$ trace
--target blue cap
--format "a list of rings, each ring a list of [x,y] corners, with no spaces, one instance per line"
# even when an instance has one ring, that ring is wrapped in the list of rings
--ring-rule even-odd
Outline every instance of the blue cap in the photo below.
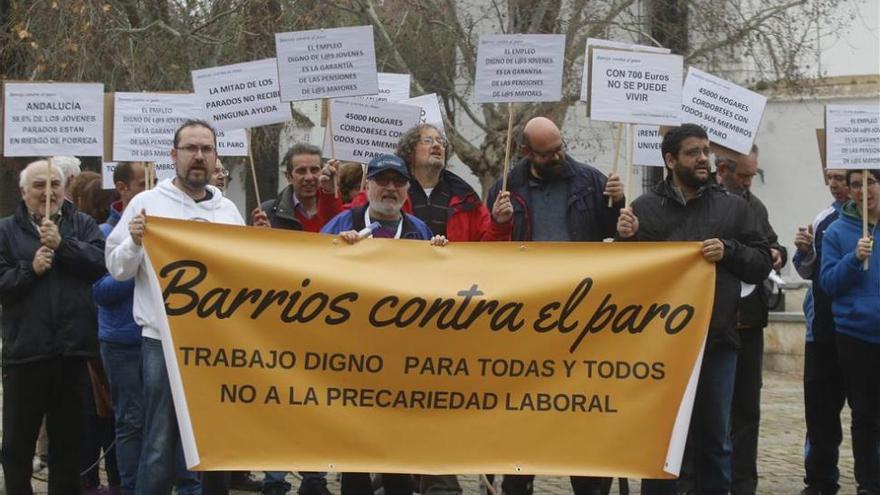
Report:
[[[392,154],[381,154],[376,156],[368,163],[367,170],[367,179],[372,178],[381,173],[387,170],[395,171],[404,177],[409,180],[410,176],[406,163],[399,156]]]

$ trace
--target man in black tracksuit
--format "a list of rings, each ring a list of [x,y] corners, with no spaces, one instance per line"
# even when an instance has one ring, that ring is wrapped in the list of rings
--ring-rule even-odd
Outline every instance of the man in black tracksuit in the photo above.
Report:
[[[761,284],[744,287],[737,319],[737,328],[741,343],[738,353],[731,419],[732,459],[733,477],[731,491],[732,495],[755,495],[757,487],[757,454],[760,418],[760,393],[762,385],[763,334],[768,322],[768,294]],[[755,216],[761,233],[768,241],[774,270],[782,269],[787,260],[787,250],[778,243],[778,237],[770,224],[766,207],[750,190],[751,182],[758,170],[758,148],[754,145],[749,155],[722,156],[716,159],[717,174],[722,186],[729,192],[743,197]]]
[[[716,283],[715,298],[694,405],[685,457],[693,459],[694,492],[703,495],[727,495],[731,484],[731,471],[729,423],[739,342],[736,323],[740,294],[740,281],[757,285],[765,279],[771,268],[771,260],[766,238],[760,231],[753,212],[742,198],[725,191],[711,179],[709,167],[709,140],[703,128],[692,124],[686,124],[666,132],[661,148],[667,168],[667,178],[622,211],[618,221],[618,236],[622,239],[645,241],[702,241],[701,251],[704,259],[716,265]],[[677,493],[675,480],[644,480],[641,494],[648,495]]]
[[[42,420],[45,414],[49,438],[49,494],[63,495],[80,493],[81,446],[84,441],[86,365],[88,359],[98,357],[96,308],[92,300],[91,285],[104,274],[104,239],[95,221],[76,210],[70,202],[64,201],[64,180],[58,168],[52,166],[52,180],[47,182],[48,164],[45,160],[30,163],[22,172],[20,185],[22,201],[13,215],[0,220],[0,303],[3,307],[2,318],[3,422],[2,461],[7,489],[10,494],[31,494],[32,457]],[[45,215],[47,191],[50,197],[49,215]]]

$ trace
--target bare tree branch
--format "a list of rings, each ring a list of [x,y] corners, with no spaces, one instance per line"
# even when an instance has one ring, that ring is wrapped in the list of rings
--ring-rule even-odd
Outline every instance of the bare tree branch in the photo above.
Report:
[[[721,39],[710,39],[692,51],[687,56],[688,59],[699,59],[705,56],[709,53],[741,42],[755,27],[763,23],[774,16],[791,8],[805,4],[805,0],[794,0],[784,4],[768,7],[756,13],[731,34]]]

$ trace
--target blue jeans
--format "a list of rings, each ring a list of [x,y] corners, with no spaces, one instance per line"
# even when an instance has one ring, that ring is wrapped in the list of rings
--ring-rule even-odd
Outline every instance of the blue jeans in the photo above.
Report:
[[[140,344],[123,344],[101,341],[100,350],[110,387],[115,418],[116,440],[116,452],[122,492],[129,495],[135,492],[137,474],[142,445],[143,415],[142,385],[140,360],[141,356]]]
[[[136,495],[166,495],[170,494],[176,478],[181,478],[178,484],[178,493],[190,495],[198,495],[202,492],[194,473],[186,472],[183,463],[182,449],[175,412],[161,341],[144,337],[142,345],[142,367],[145,419],[142,446],[141,461],[138,469],[136,491]]]
[[[730,492],[732,474],[731,459],[730,418],[736,369],[737,353],[735,348],[724,346],[706,346],[689,429],[685,458],[693,461],[694,492],[703,495],[726,495]],[[642,480],[642,495],[658,495],[676,493],[676,480]]]

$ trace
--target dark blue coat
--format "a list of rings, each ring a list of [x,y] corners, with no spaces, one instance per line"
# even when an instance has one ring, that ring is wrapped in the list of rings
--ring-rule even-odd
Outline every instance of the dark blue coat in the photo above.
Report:
[[[37,276],[32,267],[33,258],[40,245],[39,233],[31,221],[26,207],[22,201],[14,215],[0,220],[0,303],[2,307],[3,367],[61,356],[90,358],[98,356],[96,310],[92,298],[91,285],[105,272],[104,257],[104,239],[95,221],[89,216],[79,212],[66,200],[62,206],[59,226],[62,242],[56,251],[52,268],[41,276]]]
[[[601,241],[606,238],[613,238],[616,232],[616,224],[620,209],[626,205],[624,199],[608,207],[608,198],[603,194],[607,180],[603,173],[591,166],[577,161],[566,154],[565,160],[566,168],[564,172],[565,180],[570,181],[568,198],[567,219],[569,237],[573,241]],[[532,241],[532,211],[529,204],[530,161],[523,159],[513,167],[508,176],[508,188],[511,194],[511,201],[513,208],[512,228],[509,241]],[[502,185],[500,179],[489,192],[487,204],[491,211]]]

